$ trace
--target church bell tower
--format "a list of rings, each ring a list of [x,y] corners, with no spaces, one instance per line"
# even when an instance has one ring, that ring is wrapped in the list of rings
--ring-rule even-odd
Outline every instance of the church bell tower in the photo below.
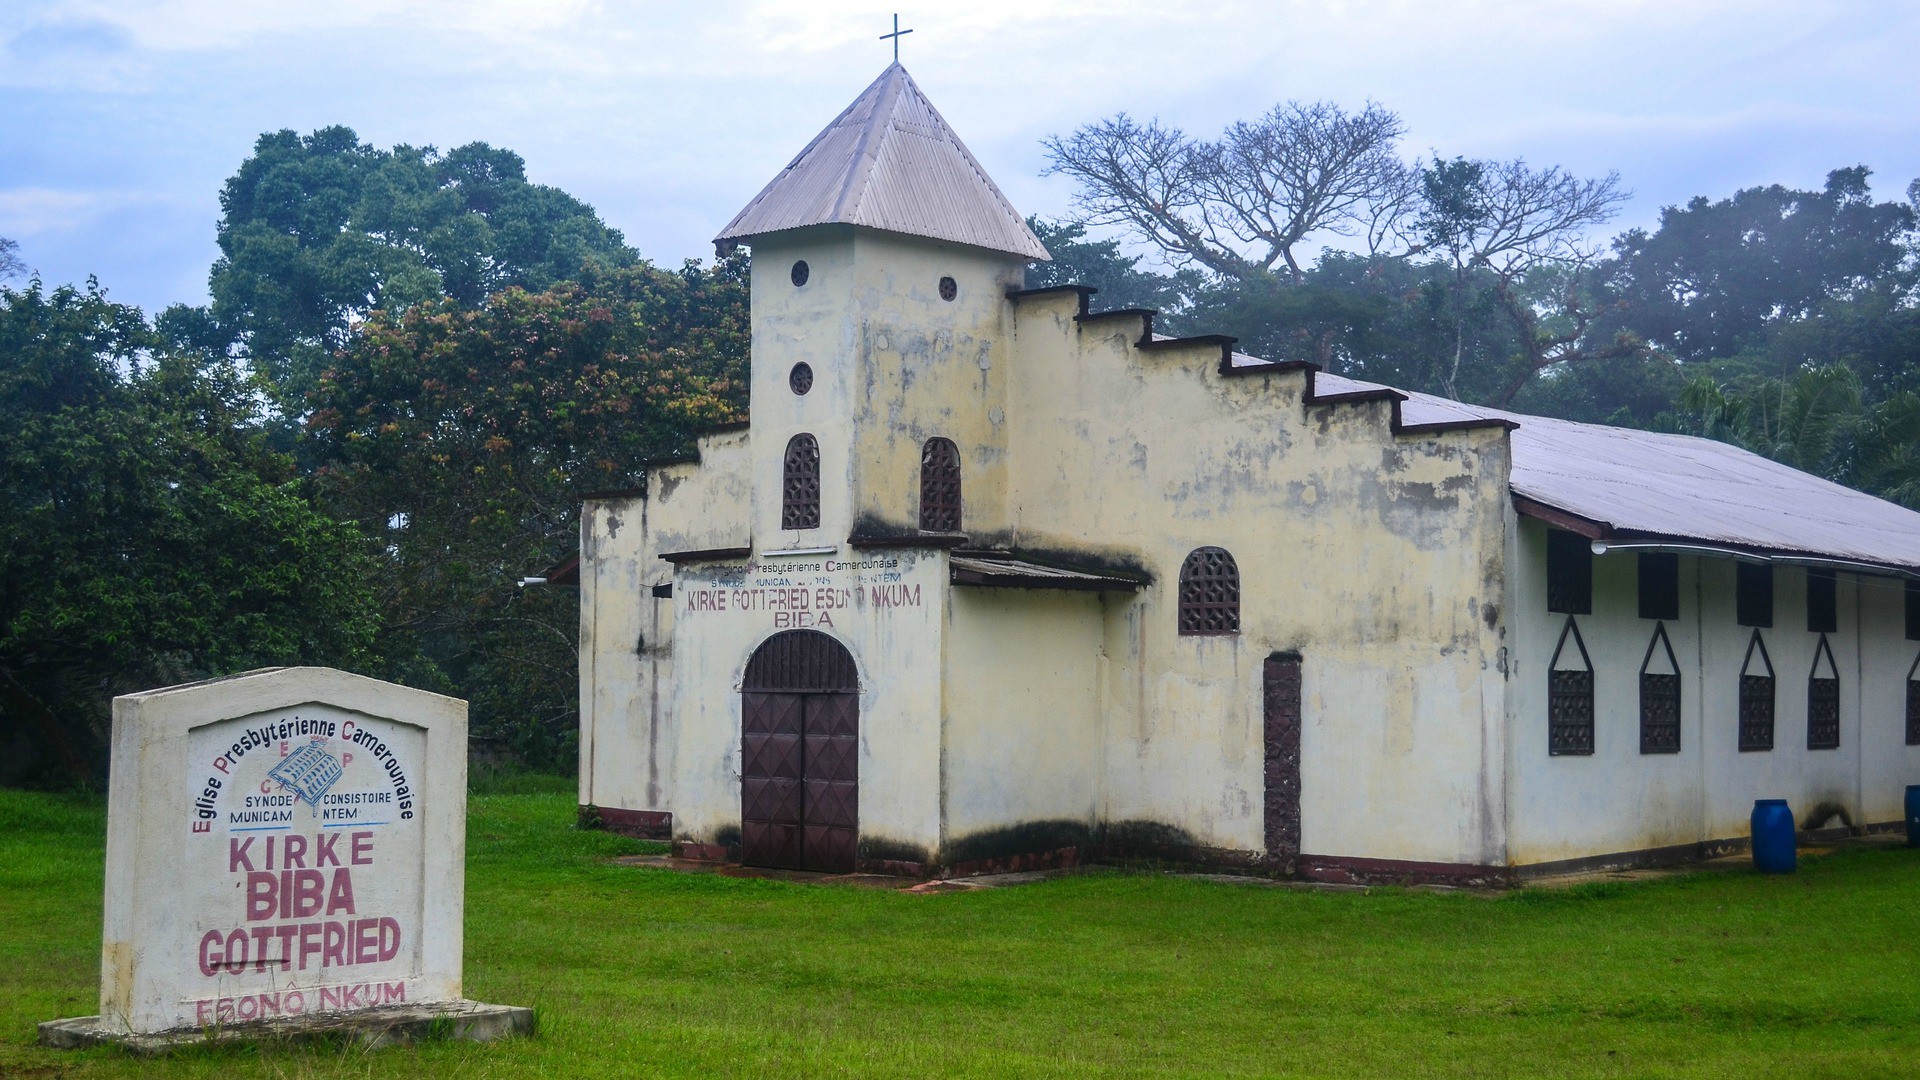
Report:
[[[1046,250],[897,60],[760,192],[715,239],[720,250],[747,243],[751,248],[753,546],[760,552],[836,547],[850,539],[902,543],[918,536],[938,545],[964,533],[973,542],[992,542],[1009,532],[1006,498],[1006,395],[1011,319],[1007,291],[1021,287],[1025,263],[1048,258]],[[921,465],[942,455],[957,457],[959,509],[922,504]]]

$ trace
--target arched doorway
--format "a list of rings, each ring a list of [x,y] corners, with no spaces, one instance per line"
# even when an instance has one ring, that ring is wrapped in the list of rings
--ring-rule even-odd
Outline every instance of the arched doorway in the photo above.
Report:
[[[742,862],[748,865],[847,873],[854,870],[857,829],[858,686],[855,666],[848,650],[829,636],[809,629],[778,632],[760,645],[747,664],[742,686]]]

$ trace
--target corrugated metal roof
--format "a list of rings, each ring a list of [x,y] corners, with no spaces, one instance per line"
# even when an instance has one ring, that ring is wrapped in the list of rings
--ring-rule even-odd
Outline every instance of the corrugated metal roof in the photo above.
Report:
[[[1402,423],[1412,425],[1499,418],[1513,422],[1511,490],[1515,495],[1600,525],[1608,536],[1622,540],[1668,540],[1750,550],[1758,553],[1840,560],[1920,572],[1920,513],[1823,479],[1717,440],[1583,423],[1521,414],[1420,393],[1407,393],[1400,407]],[[1381,387],[1320,372],[1315,378],[1316,396],[1330,396]]]
[[[949,557],[950,579],[953,584],[996,587],[1043,588],[1094,591],[1136,591],[1143,583],[1133,579],[1054,567],[991,552],[970,552],[965,554],[955,553]]]
[[[717,245],[818,224],[848,224],[976,246],[1038,260],[1050,259],[1046,249],[899,63],[895,62],[824,130],[715,237]]]

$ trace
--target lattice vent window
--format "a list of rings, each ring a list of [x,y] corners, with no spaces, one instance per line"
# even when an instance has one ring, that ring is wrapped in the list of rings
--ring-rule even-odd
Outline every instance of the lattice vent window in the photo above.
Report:
[[[1906,681],[1905,744],[1911,746],[1920,745],[1920,656],[1916,656],[1916,660],[1910,668]]]
[[[782,528],[792,530],[818,528],[820,523],[820,455],[817,441],[812,435],[802,433],[789,440],[784,460],[783,483]]]
[[[1640,749],[1642,754],[1677,753],[1681,751],[1681,675],[1664,623],[1656,623],[1640,672]]]
[[[1575,619],[1570,615],[1567,619],[1549,667],[1549,755],[1592,755],[1595,747],[1595,696],[1593,667]],[[1565,649],[1571,640],[1581,668],[1562,668],[1563,660],[1570,664],[1576,658]]]
[[[1827,636],[1824,632],[1820,637],[1809,676],[1807,694],[1808,714],[1807,748],[1811,750],[1837,749],[1840,744],[1840,687],[1838,674]]]
[[[924,531],[954,533],[961,531],[962,513],[961,461],[956,445],[942,436],[927,439],[923,447],[920,478],[920,528]]]
[[[1183,636],[1228,635],[1240,633],[1240,579],[1235,561],[1226,550],[1216,547],[1203,547],[1195,550],[1187,557],[1181,569],[1179,583],[1179,634]]]
[[[1774,743],[1775,699],[1775,673],[1760,632],[1757,628],[1753,633],[1740,675],[1739,694],[1739,751],[1772,751]],[[1760,666],[1754,665],[1757,657]]]

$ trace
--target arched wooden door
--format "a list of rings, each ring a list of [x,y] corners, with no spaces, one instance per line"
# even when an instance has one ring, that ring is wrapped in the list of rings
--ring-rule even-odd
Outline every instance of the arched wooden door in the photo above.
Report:
[[[838,641],[815,630],[782,631],[762,643],[748,662],[742,688],[742,862],[748,865],[832,872],[854,870],[857,829],[858,684],[852,656]]]

